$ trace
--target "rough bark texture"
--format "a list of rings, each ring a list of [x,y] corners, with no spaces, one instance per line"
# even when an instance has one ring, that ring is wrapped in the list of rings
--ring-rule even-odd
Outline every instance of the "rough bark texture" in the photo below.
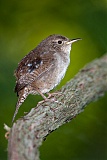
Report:
[[[90,103],[97,100],[99,98],[104,95],[104,94],[107,90],[107,54],[102,57],[103,58],[97,59],[87,65],[70,81],[63,87],[62,88],[59,92],[62,92],[62,94],[58,94],[51,98],[49,99],[56,99],[55,103],[50,101],[39,104],[34,108],[32,108],[30,112],[25,116],[21,119],[14,123],[10,133],[9,142],[8,146],[9,160],[39,160],[39,148],[42,143],[43,139],[53,131],[65,123],[68,122],[84,110],[85,107]]]

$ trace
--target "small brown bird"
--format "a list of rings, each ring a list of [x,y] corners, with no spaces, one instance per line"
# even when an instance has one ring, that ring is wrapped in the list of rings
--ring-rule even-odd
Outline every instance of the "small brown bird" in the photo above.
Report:
[[[70,62],[70,55],[71,45],[72,43],[77,41],[81,39],[80,38],[74,39],[71,40],[66,37],[59,35],[54,35],[56,34],[52,35],[51,35],[45,39],[34,49],[27,55],[24,57],[18,65],[18,67],[15,72],[16,81],[15,92],[17,92],[18,100],[16,105],[16,109],[14,114],[12,122],[13,122],[20,107],[29,94],[40,94],[46,101],[47,97],[43,94],[46,93],[47,93],[60,83],[61,80],[64,76],[66,72],[68,66]]]

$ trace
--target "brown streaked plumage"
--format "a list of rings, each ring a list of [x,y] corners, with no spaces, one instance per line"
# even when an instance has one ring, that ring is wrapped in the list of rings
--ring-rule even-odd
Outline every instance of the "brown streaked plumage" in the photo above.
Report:
[[[19,108],[29,94],[37,94],[39,93],[45,100],[46,98],[44,94],[44,93],[48,93],[51,90],[57,85],[59,84],[61,80],[64,76],[68,66],[70,62],[70,56],[71,44],[80,39],[75,39],[71,40],[63,36],[59,35],[51,35],[40,43],[36,48],[31,51],[30,52],[29,54],[24,57],[18,65],[18,67],[15,72],[16,81],[15,92],[16,92],[18,96],[18,100],[16,105],[16,109],[14,114],[12,122],[13,122],[17,113]]]

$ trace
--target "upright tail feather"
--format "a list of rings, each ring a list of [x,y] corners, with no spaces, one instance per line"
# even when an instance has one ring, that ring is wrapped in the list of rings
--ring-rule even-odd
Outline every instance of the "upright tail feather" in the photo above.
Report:
[[[19,92],[18,95],[19,95],[18,100],[17,102],[15,111],[12,119],[12,123],[13,123],[17,114],[20,107],[27,97],[29,93],[28,92],[27,88],[25,88]]]

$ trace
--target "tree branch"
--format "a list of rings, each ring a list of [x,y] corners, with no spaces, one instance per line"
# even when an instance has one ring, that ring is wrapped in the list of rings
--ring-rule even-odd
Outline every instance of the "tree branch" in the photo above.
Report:
[[[58,94],[53,97],[49,98],[52,100],[53,98],[57,100],[54,102],[49,101],[39,104],[34,108],[32,108],[30,112],[25,116],[21,119],[14,123],[12,128],[10,132],[8,148],[9,158],[9,160],[39,160],[39,152],[38,150],[44,139],[49,134],[60,126],[67,122],[68,122],[84,110],[85,107],[90,103],[97,100],[104,95],[104,94],[107,90],[107,54],[105,54],[102,58],[95,60],[87,65],[70,81],[59,91],[63,94]]]

